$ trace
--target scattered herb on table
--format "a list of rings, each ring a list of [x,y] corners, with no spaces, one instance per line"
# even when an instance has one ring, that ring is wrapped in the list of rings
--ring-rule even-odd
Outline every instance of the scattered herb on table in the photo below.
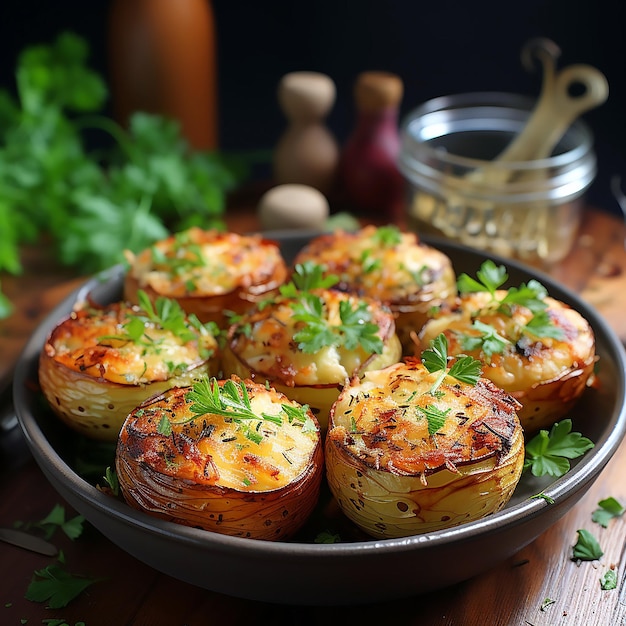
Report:
[[[545,612],[551,605],[555,604],[556,600],[549,598],[545,598],[542,603],[540,609],[540,611]]]
[[[578,538],[576,543],[573,548],[573,558],[577,560],[583,560],[590,561],[599,559],[604,554],[596,538],[588,531],[584,529],[577,530]]]
[[[535,476],[549,475],[555,477],[560,477],[567,473],[571,467],[570,460],[580,457],[587,451],[594,447],[594,443],[580,433],[572,431],[572,419],[565,419],[560,422],[554,424],[550,431],[542,430],[527,442],[525,452],[524,471],[530,471]]]
[[[600,579],[600,585],[602,590],[611,590],[617,588],[617,572],[611,568],[606,571]]]
[[[59,565],[52,564],[40,570],[36,570],[25,594],[26,599],[37,602],[47,602],[50,609],[63,608],[87,588],[102,579],[90,578],[73,575]]]
[[[41,530],[44,534],[46,539],[50,539],[58,528],[62,530],[69,538],[73,540],[79,537],[82,533],[85,519],[82,515],[78,515],[66,521],[66,515],[65,508],[57,503],[46,517],[36,522],[29,522],[25,523],[17,521],[14,525],[19,528],[22,528],[26,530],[35,529]]]
[[[192,226],[221,227],[226,194],[245,174],[243,163],[216,153],[194,151],[183,138],[177,121],[164,117],[140,112],[133,115],[126,130],[102,113],[108,91],[104,79],[88,66],[88,44],[73,33],[63,33],[50,45],[36,45],[25,49],[19,56],[16,69],[15,95],[9,90],[0,90],[0,264],[0,270],[19,275],[22,271],[20,249],[23,244],[49,238],[60,264],[77,267],[86,273],[98,271],[122,261],[124,249],[138,251],[172,232]],[[0,318],[10,314],[11,303],[0,293]],[[87,146],[96,139],[103,145],[96,149]]]
[[[622,516],[625,510],[623,506],[613,497],[609,497],[598,502],[599,508],[592,513],[592,521],[597,523],[606,528],[608,525],[611,519]]]

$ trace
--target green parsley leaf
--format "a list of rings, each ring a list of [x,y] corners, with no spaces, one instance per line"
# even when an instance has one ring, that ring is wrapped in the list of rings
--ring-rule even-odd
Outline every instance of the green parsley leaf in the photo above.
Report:
[[[482,263],[480,268],[476,273],[478,280],[474,279],[465,273],[460,274],[457,280],[457,286],[460,293],[480,292],[485,291],[489,292],[493,296],[496,290],[502,286],[508,278],[505,266],[497,266],[492,260],[488,259]]]
[[[596,538],[588,531],[584,529],[577,530],[578,538],[576,543],[573,548],[573,559],[586,560],[590,561],[599,559],[604,554]]]
[[[53,564],[36,571],[26,591],[25,598],[36,602],[48,602],[48,607],[54,609],[64,607],[84,590],[101,579],[90,578],[74,576],[58,565]]]
[[[611,590],[617,588],[617,572],[613,569],[608,569],[603,575],[600,580],[601,590]]]
[[[510,341],[499,334],[495,328],[476,319],[471,326],[480,333],[477,336],[464,334],[461,337],[461,347],[465,350],[474,350],[480,348],[489,360],[493,354],[498,354],[502,353]]]
[[[319,544],[330,544],[339,543],[341,540],[340,535],[336,533],[332,533],[329,531],[320,531],[314,539],[314,543]]]
[[[281,296],[292,297],[296,295],[300,292],[305,292],[317,289],[327,289],[337,284],[339,277],[333,274],[326,274],[324,266],[309,260],[301,264],[296,264],[289,284],[280,287]]]
[[[524,471],[530,470],[534,476],[548,475],[559,478],[570,470],[570,459],[578,458],[594,446],[592,441],[577,432],[571,432],[572,426],[572,419],[566,419],[553,425],[550,431],[542,430],[529,441],[526,445],[524,467]]]
[[[549,504],[554,504],[554,499],[542,492],[539,493],[532,496],[531,495],[531,499],[542,499],[545,501]]]
[[[418,407],[419,411],[423,413],[427,420],[428,426],[428,432],[431,436],[441,429],[444,424],[445,424],[446,418],[450,411],[450,408],[442,410],[433,405],[428,405],[425,407]]]
[[[253,411],[247,389],[243,381],[227,380],[220,386],[216,378],[209,379],[205,378],[195,383],[186,398],[191,404],[190,408],[193,416],[185,421],[190,421],[195,418],[207,414],[212,414],[222,416],[238,423],[244,434],[249,440],[257,444],[262,441],[262,437],[249,422],[258,422],[265,420],[279,425],[283,423],[282,413],[291,423],[295,421],[302,424],[303,432],[317,432],[314,422],[309,418],[307,406],[296,406],[288,404],[281,404],[281,413],[273,415],[264,413],[258,414]],[[157,429],[159,433],[167,435],[171,434],[171,421],[165,414],[161,419]]]
[[[367,303],[363,301],[356,302],[354,308],[351,300],[342,300],[339,304],[340,324],[331,324],[325,314],[325,304],[323,298],[318,295],[310,293],[302,293],[298,301],[291,303],[295,320],[304,324],[294,335],[294,340],[298,342],[298,347],[305,353],[315,353],[327,346],[344,346],[349,350],[353,350],[360,346],[368,352],[379,354],[383,351],[383,340],[378,336],[379,327],[371,321],[371,315]]]
[[[598,502],[599,508],[592,513],[592,521],[597,523],[606,528],[611,519],[622,516],[625,510],[623,506],[613,497],[609,497]]]
[[[378,226],[372,237],[375,242],[380,246],[389,248],[399,244],[402,239],[400,230],[397,226],[391,225]]]
[[[434,395],[436,391],[447,375],[467,384],[476,385],[481,373],[481,362],[471,357],[460,355],[450,368],[448,368],[448,341],[445,334],[441,333],[431,341],[429,348],[422,353],[422,362],[428,371],[432,373],[437,372],[441,372],[440,376],[430,389],[430,393]]]

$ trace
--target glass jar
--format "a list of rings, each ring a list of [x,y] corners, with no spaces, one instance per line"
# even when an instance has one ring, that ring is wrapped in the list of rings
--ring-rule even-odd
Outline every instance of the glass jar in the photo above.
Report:
[[[407,224],[419,234],[437,235],[473,247],[540,266],[547,266],[565,257],[572,247],[580,222],[585,193],[595,178],[596,166],[592,133],[583,121],[577,120],[565,133],[548,158],[531,161],[502,161],[494,160],[524,128],[534,104],[533,100],[520,95],[504,93],[469,93],[432,99],[411,112],[402,123],[399,167],[409,184]]]

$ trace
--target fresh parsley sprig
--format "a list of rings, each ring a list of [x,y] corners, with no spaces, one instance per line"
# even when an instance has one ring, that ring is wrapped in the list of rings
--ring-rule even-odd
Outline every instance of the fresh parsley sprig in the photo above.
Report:
[[[554,424],[550,431],[542,430],[526,443],[525,452],[524,471],[530,471],[535,476],[549,475],[555,477],[560,477],[567,473],[571,468],[570,460],[580,457],[587,451],[594,447],[594,443],[579,432],[572,432],[572,419],[565,419],[560,422]]]
[[[368,352],[380,354],[384,346],[383,341],[378,334],[380,327],[371,321],[372,317],[367,303],[362,300],[353,304],[350,300],[342,300],[339,304],[340,324],[334,324],[329,321],[325,313],[326,306],[323,298],[316,294],[310,293],[303,293],[298,301],[293,302],[292,306],[295,321],[303,322],[303,327],[294,334],[294,339],[302,351],[308,353],[314,353],[327,346],[343,346],[349,350],[353,350],[360,346]]]
[[[239,424],[247,438],[257,444],[261,442],[263,437],[249,422],[267,421],[282,426],[284,416],[290,423],[297,422],[302,424],[303,432],[313,432],[317,430],[314,423],[309,416],[307,406],[297,406],[286,404],[281,405],[281,414],[258,413],[253,410],[245,383],[229,379],[220,385],[216,378],[206,378],[195,382],[185,399],[191,403],[190,409],[193,416],[184,421],[190,421],[195,418],[208,414],[219,415]],[[164,415],[157,429],[162,434],[171,434],[171,420]]]
[[[491,297],[491,303],[499,311],[507,315],[511,315],[511,307],[515,305],[524,306],[532,312],[533,316],[527,324],[520,329],[521,334],[528,334],[538,338],[550,337],[558,340],[564,338],[562,329],[554,325],[546,310],[548,306],[545,300],[548,294],[546,289],[539,281],[532,279],[518,287],[509,287],[503,296],[497,297],[496,292],[508,281],[508,276],[505,266],[497,265],[490,259],[483,262],[477,273],[477,280],[464,273],[457,278],[457,286],[460,294],[468,293],[487,292]],[[473,325],[479,329],[483,344],[483,350],[487,356],[502,352],[506,344],[495,337],[495,331],[486,324],[479,328],[477,323]]]
[[[422,362],[428,371],[432,373],[440,372],[440,374],[430,390],[430,393],[434,395],[446,376],[450,376],[462,382],[472,385],[476,384],[481,374],[482,369],[481,362],[469,356],[458,356],[450,368],[448,365],[448,341],[445,335],[441,333],[431,341],[430,347],[422,353]]]
[[[309,292],[315,289],[328,289],[339,283],[339,277],[333,274],[326,274],[326,267],[316,262],[310,260],[295,265],[290,282],[280,287],[280,292],[283,297],[294,297],[303,292]]]
[[[490,293],[493,303],[498,305],[498,309],[506,313],[513,304],[525,306],[532,311],[541,311],[546,308],[545,299],[547,292],[544,286],[538,281],[534,279],[529,280],[527,284],[523,283],[518,287],[509,287],[503,297],[497,297],[496,292],[508,281],[508,274],[505,267],[501,265],[496,265],[494,261],[487,258],[476,273],[477,280],[464,273],[460,274],[457,280],[457,286],[460,293],[485,292]]]

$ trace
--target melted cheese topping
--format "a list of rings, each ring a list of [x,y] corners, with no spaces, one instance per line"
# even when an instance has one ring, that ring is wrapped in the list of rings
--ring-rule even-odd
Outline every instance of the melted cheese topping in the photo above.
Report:
[[[137,464],[146,464],[154,470],[165,475],[203,485],[209,485],[251,492],[268,491],[283,488],[307,472],[315,451],[321,444],[319,429],[307,430],[298,419],[289,420],[283,409],[283,405],[300,406],[273,390],[246,380],[251,407],[256,415],[278,416],[280,424],[265,419],[238,421],[220,415],[208,414],[196,417],[191,410],[191,404],[186,398],[189,389],[179,388],[143,405],[128,418],[121,435],[120,443]],[[167,416],[171,425],[171,434],[163,435],[156,431],[163,416]],[[246,435],[246,427],[262,437],[260,443],[253,442]],[[309,410],[307,416],[316,424]]]
[[[549,297],[545,299],[551,323],[562,331],[562,338],[543,337],[537,338],[522,334],[521,330],[533,317],[532,311],[522,306],[514,306],[509,315],[493,310],[491,297],[489,293],[478,292],[461,296],[452,312],[443,310],[424,326],[420,334],[420,343],[424,347],[441,332],[448,338],[448,351],[449,355],[468,354],[484,363],[483,375],[508,392],[514,392],[526,390],[539,383],[557,379],[565,373],[584,367],[595,359],[595,339],[589,323],[575,310],[561,302]],[[481,348],[469,349],[463,342],[463,336],[477,337],[479,333],[472,325],[475,320],[492,326],[500,336],[508,340],[503,352],[486,357]],[[501,290],[496,293],[496,298],[501,299],[506,292]]]
[[[294,337],[306,324],[295,320],[292,305],[296,299],[280,298],[245,315],[231,330],[229,349],[253,372],[259,373],[271,380],[277,380],[288,386],[339,384],[358,373],[373,356],[372,352],[365,350],[360,344],[354,348],[349,349],[344,345],[325,346],[312,353],[300,349]],[[389,355],[394,363],[400,356],[393,315],[379,303],[360,299],[343,293],[326,290],[318,290],[314,292],[324,301],[323,319],[336,328],[340,323],[340,303],[348,301],[354,309],[361,302],[367,302],[372,322],[378,326],[377,334],[383,341],[383,352],[389,348]]]
[[[223,233],[216,231],[204,231],[195,227],[156,243],[136,256],[127,252],[131,275],[138,281],[140,288],[150,287],[158,294],[173,298],[188,296],[213,296],[232,292],[238,288],[252,288],[272,280],[276,274],[276,268],[285,266],[277,244],[262,239],[259,235],[245,236],[234,233]]]
[[[296,256],[295,263],[303,263],[308,260],[325,266],[327,274],[339,275],[341,289],[387,302],[391,305],[417,299],[421,301],[437,298],[446,298],[456,293],[455,275],[449,258],[438,250],[419,242],[415,234],[398,231],[398,240],[386,243],[379,236],[381,227],[367,226],[355,232],[338,231],[320,236],[312,241]]]
[[[429,373],[423,365],[412,359],[381,370],[366,373],[363,379],[345,387],[332,411],[328,440],[338,443],[363,462],[376,469],[383,469],[394,474],[417,475],[436,471],[445,467],[454,472],[457,465],[480,463],[493,456],[496,461],[507,454],[513,439],[520,436],[521,428],[517,414],[518,402],[484,378],[474,386],[447,377],[434,395],[430,392],[440,372]],[[431,436],[427,414],[431,407],[446,413],[443,423]]]
[[[138,308],[122,303],[114,303],[103,308],[88,307],[74,312],[54,329],[44,347],[46,354],[69,369],[96,378],[124,385],[142,385],[158,381],[165,381],[186,371],[196,368],[207,361],[218,349],[216,340],[205,326],[200,330],[188,324],[187,330],[193,333],[193,339],[186,340],[152,322],[144,321],[142,335],[135,340],[130,337],[127,324],[137,322],[144,313]]]

